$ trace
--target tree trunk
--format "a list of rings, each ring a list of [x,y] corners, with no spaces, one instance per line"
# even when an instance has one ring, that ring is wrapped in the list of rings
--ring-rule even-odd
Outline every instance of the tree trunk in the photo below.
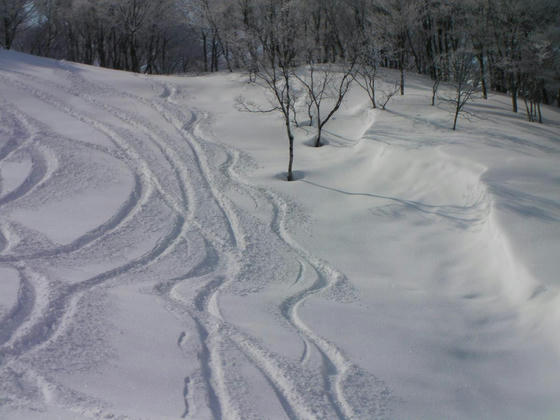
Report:
[[[229,46],[227,42],[222,46],[224,50],[223,52],[227,67],[230,73],[233,72],[233,69],[231,64]]]
[[[401,56],[400,65],[400,94],[403,95],[404,95],[404,61]]]
[[[458,108],[455,113],[453,127],[453,131],[457,130],[456,129],[457,122],[458,118],[458,112],[459,114]]]
[[[213,36],[212,40],[211,61],[211,72],[217,72],[218,70],[218,54],[217,41],[215,36]]]
[[[5,17],[4,20],[4,45],[7,50],[11,50],[12,41],[9,27],[10,23],[7,17]]]
[[[432,89],[432,100],[431,105],[434,106],[435,106],[435,101],[437,94],[437,92],[439,87],[440,81],[439,79],[436,79],[433,84]]]
[[[103,30],[100,27],[97,32],[97,53],[99,61],[99,65],[104,68],[107,67],[107,56],[105,50],[105,39]]]
[[[544,86],[544,82],[543,85],[541,89],[542,101],[545,105],[549,105],[550,103],[549,96],[548,98],[548,93],[545,87]]]
[[[208,72],[208,52],[207,39],[207,35],[203,32],[202,31],[203,51],[203,56],[204,68],[204,72]]]
[[[316,105],[317,119],[317,138],[315,142],[315,147],[321,147],[321,140],[323,124],[320,117],[320,110],[319,106]]]
[[[534,122],[533,106],[533,102],[531,101],[530,100],[527,112],[528,114],[528,121],[530,122]]]
[[[322,145],[321,141],[322,131],[322,125],[320,124],[318,124],[318,129],[316,142],[315,143],[315,147],[321,147]]]
[[[515,113],[519,112],[518,111],[518,85],[516,81],[516,77],[514,73],[512,73],[514,72],[510,73],[510,88],[512,99],[512,111]]]
[[[454,117],[453,130],[454,132],[456,129],[457,122],[459,113],[460,113],[461,107],[460,105],[461,99],[459,95],[457,98],[457,100],[455,113]]]
[[[293,173],[292,168],[293,170],[294,150],[294,137],[291,131],[289,120],[289,117],[287,121],[286,120],[286,125],[287,133],[289,140],[289,160],[288,169],[287,180],[289,181],[293,181]]]
[[[130,50],[131,70],[134,72],[138,73],[140,70],[140,66],[137,54],[136,47],[136,38],[134,34],[132,34],[130,38]]]
[[[512,97],[512,111],[515,113],[519,112],[518,111],[517,94],[517,90],[518,89],[514,88],[511,93]]]
[[[485,71],[484,61],[484,57],[482,53],[481,53],[477,55],[477,59],[479,63],[480,71],[480,76],[482,91],[483,97],[485,100],[488,99]]]
[[[161,72],[165,73],[166,74],[170,74],[172,71],[172,69],[168,68],[168,63],[167,59],[168,51],[168,38],[164,35],[163,37],[162,44],[161,59],[160,57],[161,63]]]

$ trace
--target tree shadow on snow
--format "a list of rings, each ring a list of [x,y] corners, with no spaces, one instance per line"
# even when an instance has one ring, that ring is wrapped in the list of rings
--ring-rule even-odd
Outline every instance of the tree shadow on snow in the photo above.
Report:
[[[306,172],[297,170],[292,172],[293,177],[292,181],[296,181],[303,180],[305,177],[305,173]],[[281,172],[274,175],[274,179],[280,180],[283,181],[287,181],[288,179],[287,172]]]
[[[480,210],[482,202],[477,201],[470,205],[465,206],[453,205],[433,205],[411,200],[372,193],[351,192],[324,185],[308,180],[302,180],[306,183],[315,187],[350,196],[356,196],[376,198],[390,201],[400,206],[425,214],[440,217],[451,222],[456,226],[462,229],[466,229],[475,224],[485,219],[485,214]]]

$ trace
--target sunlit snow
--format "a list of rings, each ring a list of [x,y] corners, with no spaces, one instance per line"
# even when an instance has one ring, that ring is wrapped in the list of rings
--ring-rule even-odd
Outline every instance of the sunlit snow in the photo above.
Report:
[[[468,106],[474,117],[460,120],[457,132],[451,132],[452,116],[444,103],[431,107],[431,83],[424,77],[408,75],[406,96],[394,98],[385,111],[368,109],[368,100],[358,88],[351,91],[337,116],[325,127],[323,148],[310,147],[315,130],[307,126],[296,128],[295,182],[285,182],[288,149],[281,118],[274,114],[239,112],[234,99],[240,95],[266,105],[262,90],[238,73],[202,76],[149,77],[45,59],[0,50],[0,419],[130,418],[321,419],[498,419],[558,418],[560,414],[560,109],[543,106],[544,125],[526,122],[524,114],[511,114],[507,97],[496,94]],[[391,84],[395,76],[388,70],[380,78]]]

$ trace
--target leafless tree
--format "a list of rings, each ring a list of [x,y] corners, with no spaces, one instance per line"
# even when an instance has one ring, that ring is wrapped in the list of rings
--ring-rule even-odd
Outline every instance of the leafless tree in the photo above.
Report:
[[[459,49],[454,55],[451,61],[451,66],[453,78],[452,84],[454,93],[454,97],[446,97],[442,98],[453,106],[453,125],[452,129],[456,130],[458,119],[461,114],[465,112],[465,106],[472,101],[474,94],[479,90],[479,72],[476,65],[476,59],[473,53],[467,50]]]
[[[306,92],[309,105],[309,109],[313,108],[317,129],[317,136],[315,140],[315,147],[321,147],[322,132],[325,125],[335,114],[340,108],[354,78],[355,60],[339,65],[329,63],[321,65],[313,63],[306,66],[299,72],[295,73],[296,78],[303,87]],[[325,101],[328,101],[330,106],[324,111]]]
[[[386,107],[389,102],[396,94],[400,92],[401,87],[399,83],[400,82],[395,81],[394,84],[387,88],[380,89],[381,93],[380,97],[380,101],[381,109],[386,111]]]
[[[442,72],[438,71],[432,71],[432,92],[431,105],[435,107],[435,104],[438,92],[442,79]],[[432,67],[433,65],[436,69],[441,68],[446,59],[441,55],[439,55],[433,59]]]
[[[262,112],[278,111],[282,115],[289,146],[289,156],[287,177],[288,181],[293,181],[294,141],[294,136],[291,124],[291,117],[297,98],[294,85],[296,81],[294,70],[298,64],[298,53],[299,49],[298,34],[300,13],[295,3],[284,0],[269,0],[259,3],[255,11],[257,15],[248,28],[249,34],[257,44],[259,53],[254,59],[255,63],[254,74],[256,78],[256,83],[263,87],[269,95],[271,108],[266,110],[247,107],[247,110]]]
[[[359,61],[357,65],[354,78],[356,82],[367,94],[370,100],[373,109],[377,109],[376,96],[376,81],[379,65],[379,58],[376,50],[372,48],[366,48],[360,55]]]
[[[411,33],[411,22],[414,17],[413,0],[377,0],[374,5],[375,9],[379,9],[376,19],[377,30],[382,34],[383,46],[386,51],[385,54],[388,64],[393,64],[393,67],[397,67],[400,73],[400,94],[404,96],[405,88],[405,73],[408,67]]]
[[[1,30],[0,41],[2,46],[7,49],[11,49],[17,34],[24,26],[28,22],[32,15],[34,7],[34,2],[27,0],[0,0],[0,32]]]

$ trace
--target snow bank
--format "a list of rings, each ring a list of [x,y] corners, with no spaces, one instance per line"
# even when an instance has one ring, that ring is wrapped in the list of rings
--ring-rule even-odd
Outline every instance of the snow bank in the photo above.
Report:
[[[430,81],[411,75],[405,97],[394,97],[387,111],[370,110],[364,94],[354,88],[339,114],[325,128],[326,145],[318,149],[308,146],[314,128],[302,126],[296,130],[296,182],[284,182],[288,147],[279,115],[238,112],[234,99],[240,95],[262,103],[262,91],[238,74],[217,74],[199,77],[147,77],[0,51],[0,379],[0,415],[9,418],[178,418],[553,418],[559,413],[560,327],[559,261],[560,247],[560,115],[556,109],[544,107],[545,125],[530,124],[508,110],[507,98],[497,94],[470,106],[477,119],[461,121],[458,132],[450,131],[451,116],[442,104],[432,108]]]

